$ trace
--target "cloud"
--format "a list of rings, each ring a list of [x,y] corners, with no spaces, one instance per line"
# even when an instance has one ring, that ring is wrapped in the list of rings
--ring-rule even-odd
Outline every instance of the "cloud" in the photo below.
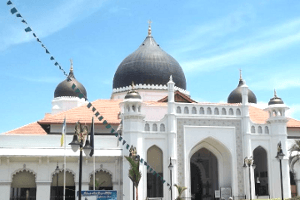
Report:
[[[286,111],[286,116],[297,119],[299,119],[300,113],[300,104],[293,104],[288,106],[290,109]]]
[[[26,13],[30,16],[25,19],[40,39],[48,36],[68,26],[75,21],[83,19],[91,15],[100,9],[103,4],[106,0],[91,0],[87,3],[86,1],[82,0],[66,0],[61,2],[60,4],[51,4],[54,6],[49,10],[49,6],[39,6],[37,10],[33,10]],[[16,17],[8,12],[5,16],[2,14],[1,18],[8,18],[0,23],[2,27],[0,31],[0,44],[1,42],[0,51],[1,51],[6,49],[12,45],[23,43],[34,40],[34,38],[31,33],[25,33],[24,29],[27,27],[24,24],[18,20],[15,20]],[[20,11],[23,16],[24,14],[20,9]],[[16,5],[17,9],[19,7]],[[6,8],[9,10],[9,7]]]

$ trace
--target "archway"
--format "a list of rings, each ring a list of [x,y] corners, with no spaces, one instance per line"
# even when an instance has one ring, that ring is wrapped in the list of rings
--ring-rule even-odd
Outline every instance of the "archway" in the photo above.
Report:
[[[51,200],[63,200],[63,196],[64,180],[64,172],[63,170],[58,173],[54,173],[52,177],[51,190]],[[74,200],[75,198],[75,186],[74,177],[72,173],[66,170],[66,184],[65,189],[66,187],[65,194],[65,199],[68,200]]]
[[[15,175],[13,175],[11,186],[11,199],[35,199],[36,197],[36,187],[35,176],[33,173],[24,170],[24,171],[17,172]]]
[[[190,160],[191,183],[191,194],[194,200],[202,200],[214,199],[214,191],[218,189],[219,188],[218,171],[218,162],[216,157],[212,152],[205,148],[202,148],[193,154]]]
[[[268,190],[269,185],[268,170],[268,165],[267,160],[268,162],[267,154],[266,150],[263,147],[259,146],[258,147],[254,149],[253,153],[254,163],[256,164],[256,168],[254,170],[255,190],[256,195],[259,196],[265,196],[269,195],[269,188]]]
[[[156,171],[156,173],[163,177],[163,153],[161,149],[155,145],[151,147],[150,147],[147,152],[147,160],[149,165],[153,167]],[[163,184],[161,180],[155,175],[154,175],[150,172],[148,172],[147,175],[147,197],[163,197]]]
[[[113,190],[112,180],[112,176],[108,172],[101,170],[100,171],[96,171],[95,180],[95,190]],[[90,178],[89,186],[89,190],[93,190],[93,175],[91,175]]]

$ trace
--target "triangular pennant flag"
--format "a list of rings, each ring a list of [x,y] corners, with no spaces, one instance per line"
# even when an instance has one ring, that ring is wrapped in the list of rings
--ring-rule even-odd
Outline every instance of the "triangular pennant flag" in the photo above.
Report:
[[[11,5],[13,3],[9,0],[7,3],[7,5]]]
[[[22,17],[20,13],[17,13],[16,16],[18,17]]]
[[[26,24],[28,23],[23,19],[24,20],[20,21]]]
[[[92,157],[94,153],[94,117],[92,117],[91,131],[90,134],[90,144],[93,149],[91,151],[89,155]]]
[[[46,48],[44,44],[42,44],[40,45],[44,48]]]
[[[59,65],[58,62],[55,62],[55,66]]]
[[[25,32],[31,32],[33,30],[29,27],[28,26],[25,30]]]
[[[37,40],[38,42],[42,42],[41,41],[38,37]]]
[[[51,55],[50,60],[54,60],[54,57],[52,56]]]
[[[46,49],[46,53],[49,54],[51,53]]]
[[[16,8],[15,7],[11,9],[11,13],[14,14],[17,12],[18,12]]]
[[[34,35],[32,36],[37,37],[35,33],[32,34]]]
[[[78,96],[80,99],[84,97],[84,96],[81,92]]]
[[[170,186],[169,182],[168,184],[167,182],[167,186]]]

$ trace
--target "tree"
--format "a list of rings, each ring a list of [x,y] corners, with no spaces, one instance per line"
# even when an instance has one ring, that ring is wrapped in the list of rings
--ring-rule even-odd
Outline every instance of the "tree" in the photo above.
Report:
[[[295,140],[295,144],[293,144],[293,146],[289,149],[290,153],[290,161],[292,170],[293,170],[294,164],[300,160],[300,140]]]
[[[142,175],[140,171],[139,170],[139,160],[135,161],[134,158],[136,156],[129,156],[131,157],[125,156],[124,156],[130,164],[130,168],[129,171],[128,176],[131,180],[132,181],[134,186],[136,189],[136,200],[138,200],[138,185],[140,181]]]
[[[181,198],[181,196],[185,189],[186,191],[187,187],[181,186],[179,186],[176,184],[173,185],[177,188],[178,193],[178,197],[174,200],[183,200],[183,198]]]

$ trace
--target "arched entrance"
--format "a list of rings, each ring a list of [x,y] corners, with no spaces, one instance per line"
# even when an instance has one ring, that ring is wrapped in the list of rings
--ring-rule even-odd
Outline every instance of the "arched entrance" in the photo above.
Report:
[[[265,196],[269,195],[269,191],[268,190],[269,186],[268,169],[268,165],[267,160],[268,162],[267,154],[266,150],[263,147],[259,146],[256,148],[255,148],[253,152],[254,162],[256,164],[256,168],[254,170],[255,190],[256,195],[259,196]]]
[[[202,148],[193,154],[190,160],[191,183],[191,194],[194,200],[205,200],[214,199],[214,191],[218,189],[219,188],[218,173],[218,162],[216,157],[212,152],[205,148]]]
[[[63,170],[58,173],[54,173],[52,177],[51,190],[51,196],[50,200],[63,200],[64,179],[64,172]],[[74,200],[75,198],[75,186],[74,177],[72,173],[68,171],[66,171],[66,176],[65,197],[66,200]]]
[[[11,185],[11,199],[35,199],[36,197],[36,187],[35,176],[33,173],[24,170],[24,171],[17,172],[13,177]]]
[[[112,179],[112,178],[111,174],[103,170],[98,170],[100,171],[96,171],[95,180],[95,190],[113,190]],[[91,175],[90,178],[89,186],[89,190],[93,190],[93,175]]]

